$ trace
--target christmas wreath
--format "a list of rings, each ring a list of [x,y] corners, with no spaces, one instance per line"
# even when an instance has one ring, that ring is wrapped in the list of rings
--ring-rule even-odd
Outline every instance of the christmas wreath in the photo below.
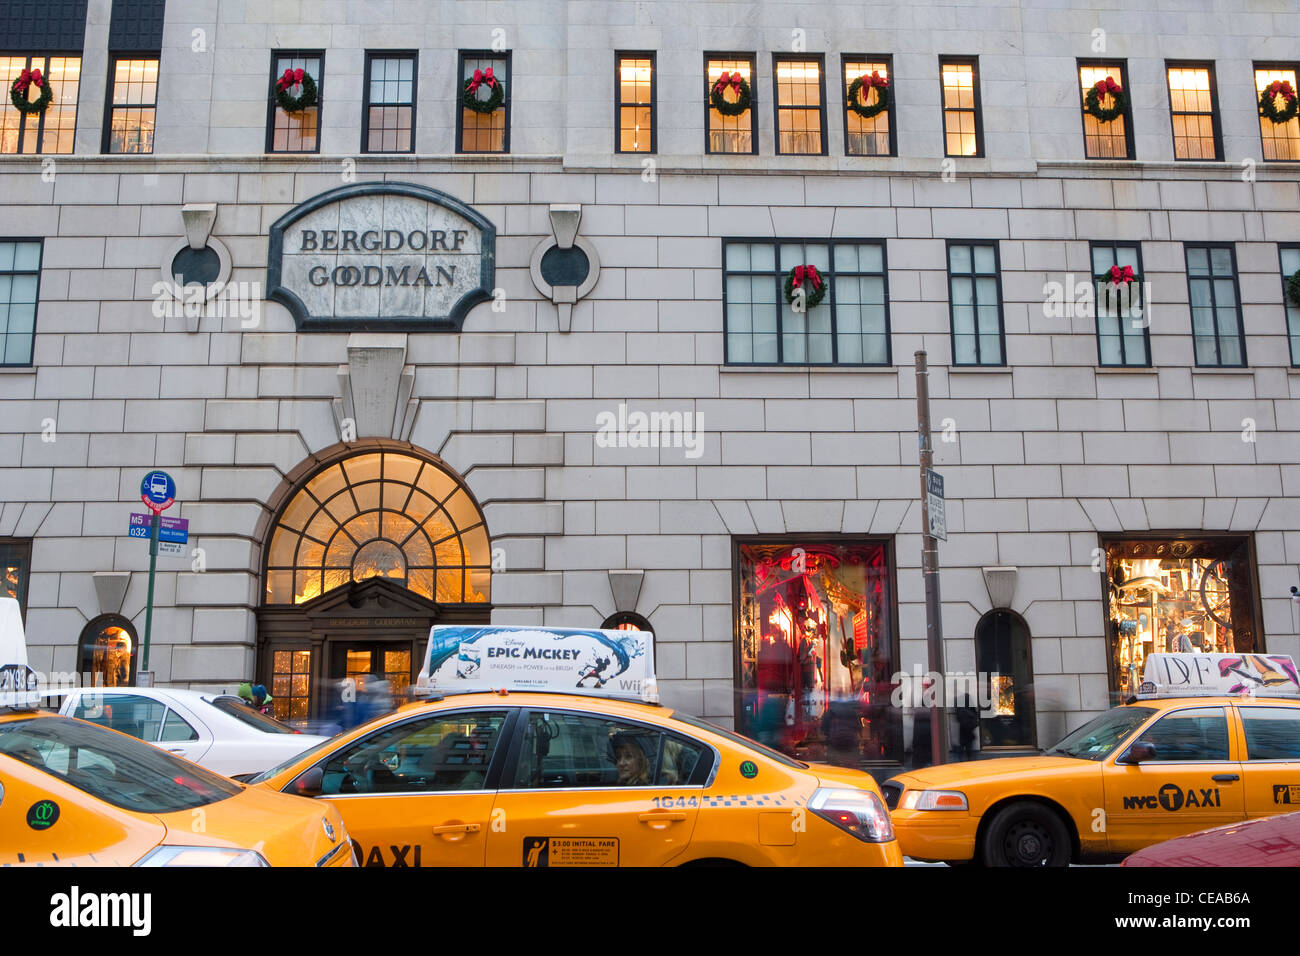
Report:
[[[889,108],[889,86],[888,79],[879,75],[878,71],[873,71],[870,76],[864,74],[853,81],[848,90],[847,103],[849,109],[863,118],[871,118]],[[859,94],[864,88],[869,91],[873,88],[876,92],[876,101],[870,105],[866,104],[865,99],[859,100]]]
[[[746,79],[738,72],[730,73],[724,71],[713,85],[710,92],[711,106],[724,116],[739,116],[748,110],[752,103],[751,89]],[[736,97],[734,101],[728,101],[723,96],[727,88],[732,89]]]
[[[40,69],[23,69],[18,78],[11,86],[10,93],[11,102],[18,111],[24,114],[39,114],[45,112],[52,101],[53,95],[51,85],[47,77],[43,77]],[[42,91],[35,101],[28,99],[28,90],[32,84]]]
[[[1111,267],[1108,271],[1104,272],[1096,277],[1097,282],[1104,282],[1108,281],[1115,285],[1127,285],[1133,282],[1135,278],[1133,267],[1126,265],[1122,267],[1116,265]]]
[[[1300,270],[1298,270],[1287,279],[1286,288],[1287,295],[1293,304],[1300,307]]]
[[[285,113],[293,113],[312,108],[318,104],[318,87],[313,77],[302,69],[286,69],[284,73],[276,82],[276,99],[279,106]],[[295,86],[301,86],[301,94],[295,98],[288,91]]]
[[[1296,92],[1288,81],[1273,81],[1263,92],[1260,97],[1259,106],[1260,113],[1275,124],[1283,124],[1296,117],[1300,109],[1300,101],[1297,97]],[[1280,95],[1286,103],[1285,108],[1278,110],[1276,100]]]
[[[827,284],[813,265],[798,265],[791,270],[786,279],[784,289],[786,304],[794,305],[796,297],[796,290],[802,289],[806,280],[812,288],[804,290],[804,308],[814,307],[824,299],[827,289]]]
[[[1110,122],[1123,115],[1128,103],[1128,96],[1112,77],[1108,76],[1088,89],[1085,99],[1084,111],[1103,123]],[[1108,95],[1112,98],[1112,107],[1108,109],[1101,107],[1101,98]]]
[[[483,114],[491,113],[501,106],[504,100],[504,83],[493,75],[492,67],[482,70],[475,70],[471,78],[465,80],[462,99],[463,105],[472,111]],[[480,99],[477,94],[482,85],[487,85],[491,92],[486,100]]]

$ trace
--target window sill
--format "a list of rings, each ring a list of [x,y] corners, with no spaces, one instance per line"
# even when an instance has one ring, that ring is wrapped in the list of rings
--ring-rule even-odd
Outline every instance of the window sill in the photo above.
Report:
[[[36,374],[37,368],[33,365],[27,366],[0,366],[0,374]]]
[[[1251,367],[1207,367],[1193,366],[1191,369],[1192,374],[1220,374],[1241,375],[1245,374],[1254,375],[1255,369]]]
[[[1155,367],[1149,366],[1094,366],[1094,370],[1099,374],[1149,374],[1154,375],[1159,372]]]
[[[1012,374],[1012,367],[1003,365],[997,366],[990,366],[951,365],[945,367],[949,375],[956,374],[972,373],[977,374]],[[932,372],[937,366],[930,366]]]
[[[888,365],[855,366],[851,365],[719,365],[719,373],[757,374],[762,373],[796,373],[803,374],[825,372],[837,374],[856,373],[895,374],[898,370],[898,366]]]

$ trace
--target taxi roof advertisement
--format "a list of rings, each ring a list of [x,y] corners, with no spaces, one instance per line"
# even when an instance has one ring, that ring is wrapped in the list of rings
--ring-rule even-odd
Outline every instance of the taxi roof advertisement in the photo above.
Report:
[[[1142,698],[1251,695],[1274,697],[1300,697],[1300,685],[1294,660],[1287,655],[1243,654],[1154,653],[1147,656],[1142,680],[1137,697]]]
[[[433,626],[417,685],[421,690],[448,694],[474,690],[503,689],[642,698],[653,693],[654,663],[652,636],[649,632],[498,625],[490,626]]]

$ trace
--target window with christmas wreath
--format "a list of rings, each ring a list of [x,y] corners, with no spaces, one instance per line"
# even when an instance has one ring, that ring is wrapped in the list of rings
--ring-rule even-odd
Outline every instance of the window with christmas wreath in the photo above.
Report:
[[[7,94],[0,102],[0,154],[69,154],[73,152],[81,62],[80,56],[33,55],[0,56],[0,74],[4,79]]]
[[[705,65],[706,152],[711,154],[726,153],[753,154],[757,152],[757,117],[755,109],[755,73],[753,56],[745,54],[706,54]]]
[[[1287,328],[1290,351],[1290,362],[1292,367],[1300,367],[1300,243],[1286,243],[1279,246],[1279,255],[1282,274],[1284,305],[1287,321]]]
[[[1134,159],[1131,132],[1131,113],[1127,87],[1126,67],[1123,61],[1079,61],[1085,157],[1095,159]]]
[[[896,151],[893,121],[893,91],[890,81],[892,70],[892,57],[846,56],[842,58],[844,85],[845,147],[847,155],[880,156],[894,155]]]
[[[1259,107],[1263,158],[1267,161],[1300,161],[1300,87],[1297,83],[1297,69],[1295,64],[1269,63],[1255,63],[1255,78]]]
[[[488,51],[461,51],[458,90],[459,101],[457,135],[457,151],[464,153],[508,153],[511,103],[511,55],[509,51],[499,54]]]
[[[1105,367],[1147,367],[1151,366],[1149,324],[1144,315],[1142,267],[1140,244],[1135,242],[1097,241],[1090,243],[1098,345],[1098,365]]]
[[[301,51],[277,51],[271,56],[272,68],[269,86],[267,153],[319,153],[319,135],[323,78],[324,51]]]

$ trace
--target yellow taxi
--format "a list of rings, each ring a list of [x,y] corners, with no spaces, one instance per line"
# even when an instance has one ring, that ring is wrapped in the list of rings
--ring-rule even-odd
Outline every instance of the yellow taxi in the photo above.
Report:
[[[1149,655],[1138,696],[1091,720],[1039,756],[968,761],[897,775],[882,785],[903,852],[916,859],[997,866],[1064,866],[1071,862],[1115,860],[1160,841],[1208,828],[1291,811],[1300,807],[1300,694],[1294,661],[1290,657],[1258,654],[1156,654]]]
[[[327,804],[298,799],[242,785],[129,736],[75,719],[35,710],[0,710],[0,865],[163,866],[354,866],[352,847],[341,815]]]
[[[773,866],[902,865],[902,857],[877,786],[869,775],[854,770],[801,763],[759,744],[666,707],[638,702],[550,692],[460,693],[407,706],[333,739],[253,780],[254,785],[285,793],[326,799],[342,813],[362,865],[390,867],[437,866],[655,866],[688,864]]]

